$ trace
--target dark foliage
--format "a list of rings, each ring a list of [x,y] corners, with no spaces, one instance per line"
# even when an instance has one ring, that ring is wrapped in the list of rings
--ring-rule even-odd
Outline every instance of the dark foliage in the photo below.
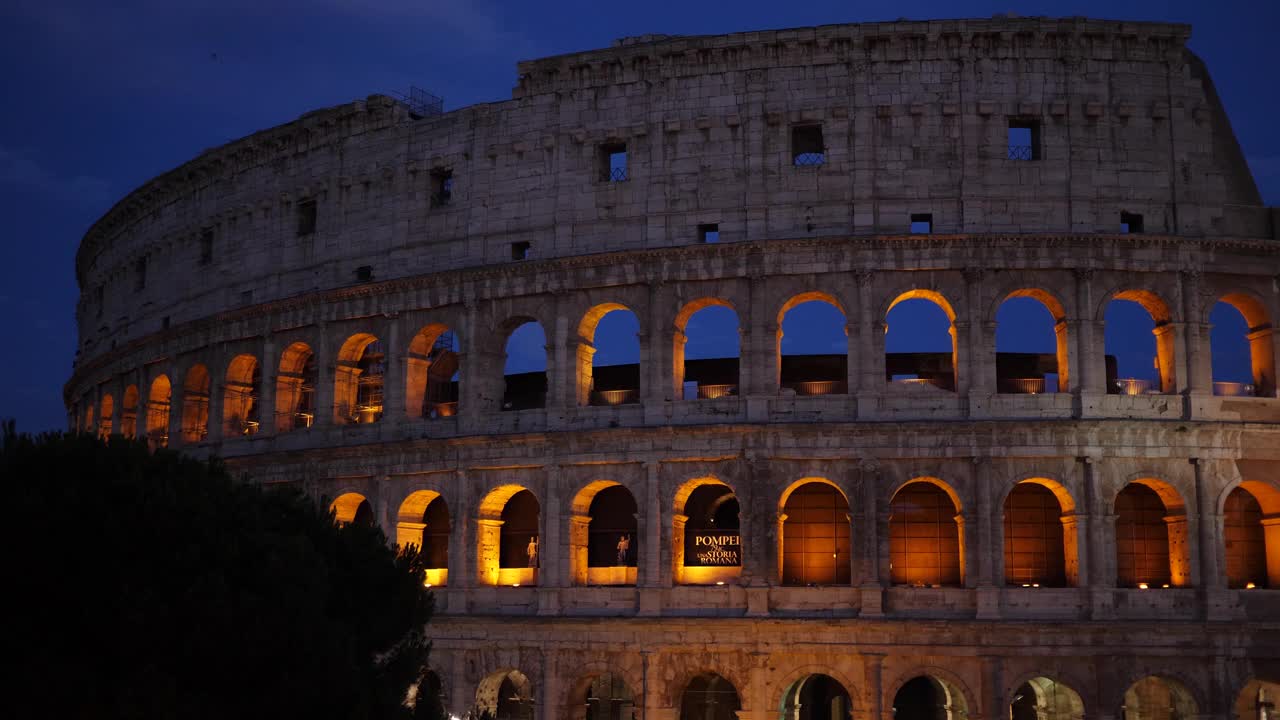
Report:
[[[360,526],[335,527],[330,517],[296,492],[266,490],[234,481],[217,461],[202,462],[168,451],[149,453],[144,444],[115,437],[108,444],[88,435],[14,436],[11,423],[4,432],[0,474],[9,502],[8,592],[12,600],[7,643],[12,659],[7,717],[114,718],[352,718],[439,717],[439,701],[420,702],[416,714],[402,704],[408,687],[417,682],[423,698],[432,697],[422,674],[428,648],[420,633],[432,608],[415,551],[394,553],[379,530]]]

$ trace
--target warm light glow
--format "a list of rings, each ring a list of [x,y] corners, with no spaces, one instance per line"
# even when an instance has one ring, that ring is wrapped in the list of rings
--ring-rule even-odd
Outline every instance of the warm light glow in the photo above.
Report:
[[[424,582],[424,587],[429,588],[433,587],[432,586],[432,583],[428,582]]]
[[[715,584],[718,586],[722,586],[725,584],[724,581],[717,581]]]
[[[1031,586],[1034,588],[1038,588],[1041,586],[1037,583],[1036,583]]]
[[[1037,395],[1045,392],[1045,381],[1043,377],[1038,378],[1012,378],[1006,380],[1007,386],[1006,390],[1015,394],[1026,394]]]
[[[520,587],[520,583],[514,583],[513,582],[512,587]]]
[[[1136,378],[1125,378],[1116,380],[1116,386],[1120,389],[1120,394],[1133,396],[1145,394],[1152,392],[1151,383],[1149,380]]]
[[[1213,394],[1216,396],[1226,396],[1230,397],[1243,396],[1255,396],[1254,385],[1250,384],[1231,382],[1213,381]]]
[[[1252,582],[1249,582],[1245,585],[1245,589],[1254,589],[1256,588],[1256,584]]]
[[[1166,583],[1161,586],[1162,588],[1167,589],[1171,586],[1170,585]]]
[[[1147,583],[1143,582],[1138,584],[1138,589],[1146,590],[1149,587]]]

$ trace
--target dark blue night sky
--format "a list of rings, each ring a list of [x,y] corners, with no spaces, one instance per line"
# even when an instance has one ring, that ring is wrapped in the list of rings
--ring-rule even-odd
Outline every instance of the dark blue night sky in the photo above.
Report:
[[[22,430],[60,429],[66,421],[60,394],[75,350],[73,257],[77,243],[88,226],[129,190],[209,148],[295,118],[306,111],[417,84],[445,97],[447,109],[510,97],[517,60],[607,46],[617,37],[647,33],[704,34],[846,22],[988,16],[998,13],[1176,21],[1194,24],[1191,47],[1206,60],[1267,205],[1280,205],[1280,139],[1275,132],[1280,96],[1274,91],[1280,56],[1273,35],[1280,22],[1280,3],[1254,0],[1078,3],[902,2],[881,5],[829,1],[706,3],[495,2],[491,0],[167,0],[7,0],[0,9],[0,64],[4,69],[4,110],[0,115],[0,305],[4,309],[9,351],[1,355],[0,417],[16,417]],[[832,307],[814,303],[796,308],[784,323],[784,354],[843,352],[843,321]],[[892,351],[949,351],[946,316],[926,302],[910,302],[893,310],[887,348]],[[1150,377],[1153,348],[1149,316],[1115,304],[1106,329],[1109,349],[1120,357],[1120,376]],[[1033,301],[1020,301],[1001,311],[1000,350],[1052,353],[1054,342],[1049,314]],[[733,312],[712,308],[691,320],[689,358],[735,356],[737,336]],[[636,322],[614,314],[602,322],[600,363],[634,362]],[[1237,342],[1237,351],[1213,358],[1219,379],[1246,379],[1248,352]],[[512,369],[535,369],[543,339],[522,334],[514,340]],[[1243,319],[1215,315],[1215,334],[1243,336]]]

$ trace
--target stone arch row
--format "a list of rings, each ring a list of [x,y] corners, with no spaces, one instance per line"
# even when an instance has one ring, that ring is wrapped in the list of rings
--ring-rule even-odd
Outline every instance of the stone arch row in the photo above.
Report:
[[[474,546],[474,575],[463,582],[494,586],[549,585],[637,585],[643,562],[651,552],[669,560],[673,585],[736,584],[748,563],[739,501],[732,486],[712,476],[687,480],[677,489],[655,535],[630,488],[614,480],[593,480],[575,491],[565,519],[556,508],[548,520],[536,492],[518,483],[500,484],[485,494],[474,512]],[[965,532],[973,514],[952,486],[937,477],[917,476],[893,489],[887,508],[875,520],[875,559],[856,546],[857,523],[847,494],[834,482],[817,476],[795,480],[779,494],[774,527],[766,529],[767,542],[775,548],[767,574],[776,584],[796,586],[852,585],[859,562],[872,566],[874,578],[888,584],[924,587],[969,587],[965,545],[982,533]],[[1045,477],[1027,477],[1007,488],[994,519],[1000,524],[998,572],[1005,585],[1027,587],[1080,587],[1086,558],[1101,551],[1112,555],[1114,582],[1120,588],[1154,589],[1191,586],[1194,542],[1188,526],[1187,502],[1173,485],[1155,477],[1136,477],[1119,489],[1107,505],[1109,525],[1091,532],[1085,515],[1066,486]],[[1227,587],[1243,589],[1280,588],[1280,489],[1262,481],[1246,480],[1222,493],[1219,533]],[[428,583],[445,585],[450,565],[469,561],[448,550],[457,522],[442,491],[419,489],[409,493],[396,510],[393,538],[399,546],[418,545],[428,558]],[[378,522],[367,497],[349,490],[330,502],[337,522]],[[538,579],[546,552],[567,563],[567,572],[558,577]],[[544,540],[562,535],[568,542],[544,547]]]
[[[152,373],[143,400],[136,385],[125,386],[119,408],[110,392],[101,395],[96,412],[92,396],[73,415],[75,427],[107,434],[117,427],[125,435],[144,433],[156,445],[168,445],[175,434],[186,444],[208,440],[213,419],[217,438],[232,438],[266,432],[280,433],[321,424],[368,424],[387,414],[407,419],[451,417],[466,403],[475,402],[481,411],[542,407],[558,398],[565,406],[638,402],[647,382],[645,366],[667,366],[664,360],[643,349],[630,389],[599,389],[592,365],[599,321],[613,311],[630,311],[630,305],[610,300],[595,303],[582,315],[569,342],[576,357],[559,359],[572,366],[572,391],[552,387],[557,352],[546,352],[547,369],[540,378],[513,378],[488,358],[502,356],[514,330],[528,323],[548,327],[534,314],[514,315],[496,326],[502,352],[477,337],[481,366],[464,379],[463,348],[454,327],[467,322],[461,317],[420,326],[405,347],[397,347],[395,327],[386,339],[364,330],[346,336],[330,359],[317,349],[301,338],[279,351],[249,348],[232,356],[219,378],[205,361],[194,360],[172,372],[181,373],[180,381],[163,372]],[[940,290],[908,288],[881,305],[881,319],[905,300],[924,300],[939,306],[951,324],[951,360],[925,384],[952,390],[988,384],[1000,371],[996,365],[981,370],[983,358],[962,356],[962,350],[979,344],[994,354],[994,313],[1010,298],[1033,298],[1050,311],[1058,346],[1049,364],[1058,377],[1057,390],[1063,392],[1081,387],[1079,352],[1093,342],[1080,339],[1075,349],[1069,336],[1068,304],[1040,287],[1003,288],[986,313],[980,339],[960,331],[954,305]],[[782,322],[789,311],[805,302],[827,302],[849,321],[846,301],[827,291],[807,291],[790,295],[764,329],[772,337],[772,379],[750,381],[740,360],[733,365],[734,382],[700,398],[740,393],[741,385],[772,393],[786,388],[798,394],[847,393],[859,381],[848,360],[859,352],[853,345],[857,333],[845,328],[851,342],[840,377],[819,380],[785,379],[781,358]],[[1127,300],[1139,303],[1154,319],[1161,392],[1175,392],[1188,385],[1177,377],[1180,356],[1174,309],[1152,290],[1117,289],[1107,294],[1095,313],[1095,323],[1110,300]],[[1256,395],[1276,396],[1275,346],[1270,315],[1263,300],[1239,290],[1221,296],[1245,317]],[[737,313],[744,305],[732,292],[682,302],[669,332],[670,372],[653,382],[668,399],[683,399],[686,385],[685,330],[694,313],[718,305]],[[997,392],[1043,392],[1047,386],[1030,378],[999,379]],[[885,322],[874,321],[879,331],[869,335],[879,357],[883,357]],[[260,357],[273,359],[265,377]],[[1091,385],[1108,375],[1094,370]],[[762,357],[748,347],[745,356]],[[885,379],[893,377],[886,361]]]
[[[883,705],[883,716],[899,720],[962,720],[977,714],[979,707],[975,693],[959,675],[938,667],[918,667],[882,680],[878,698],[864,698],[846,672],[811,664],[766,682],[769,707],[750,713],[751,717],[775,717],[779,720],[844,720],[873,715],[867,705]],[[1110,697],[1091,708],[1074,685],[1084,687],[1083,680],[1051,672],[1034,671],[1012,680],[999,715],[1015,720],[1081,720],[1087,716],[1112,716],[1129,720],[1193,720],[1215,702],[1197,692],[1195,683],[1187,683],[1179,673],[1161,672],[1138,676],[1117,688],[1118,697]],[[751,703],[751,680],[719,668],[700,666],[675,675],[660,700],[668,709],[657,714],[675,720],[737,720]],[[637,720],[645,715],[645,698],[637,690],[643,686],[633,671],[617,671],[600,663],[587,663],[587,672],[566,682],[562,712],[574,720]],[[496,720],[533,720],[540,715],[537,681],[517,668],[489,672],[478,684],[469,707],[450,707],[456,715],[476,718],[486,713]],[[1254,720],[1267,717],[1280,695],[1280,684],[1252,677],[1240,686],[1230,706],[1232,720]]]

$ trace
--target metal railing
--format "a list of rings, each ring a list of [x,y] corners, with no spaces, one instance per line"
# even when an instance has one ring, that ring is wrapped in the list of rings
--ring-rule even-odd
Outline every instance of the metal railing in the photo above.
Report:
[[[1008,145],[1008,160],[1030,161],[1035,159],[1034,146],[1030,145]]]
[[[1223,382],[1215,381],[1213,384],[1213,393],[1215,396],[1234,397],[1252,397],[1257,395],[1256,387],[1252,384],[1232,382]]]
[[[817,166],[825,164],[825,153],[821,152],[805,152],[803,153],[796,153],[793,157],[793,165],[798,167]]]
[[[607,182],[623,182],[629,180],[629,173],[627,167],[613,167],[608,170],[602,179]]]
[[[1115,381],[1118,394],[1133,396],[1160,392],[1155,387],[1154,389],[1152,380],[1137,378],[1122,378]]]
[[[847,381],[841,380],[831,380],[829,381],[803,381],[783,383],[782,388],[793,390],[797,395],[810,396],[841,394],[847,394]]]

